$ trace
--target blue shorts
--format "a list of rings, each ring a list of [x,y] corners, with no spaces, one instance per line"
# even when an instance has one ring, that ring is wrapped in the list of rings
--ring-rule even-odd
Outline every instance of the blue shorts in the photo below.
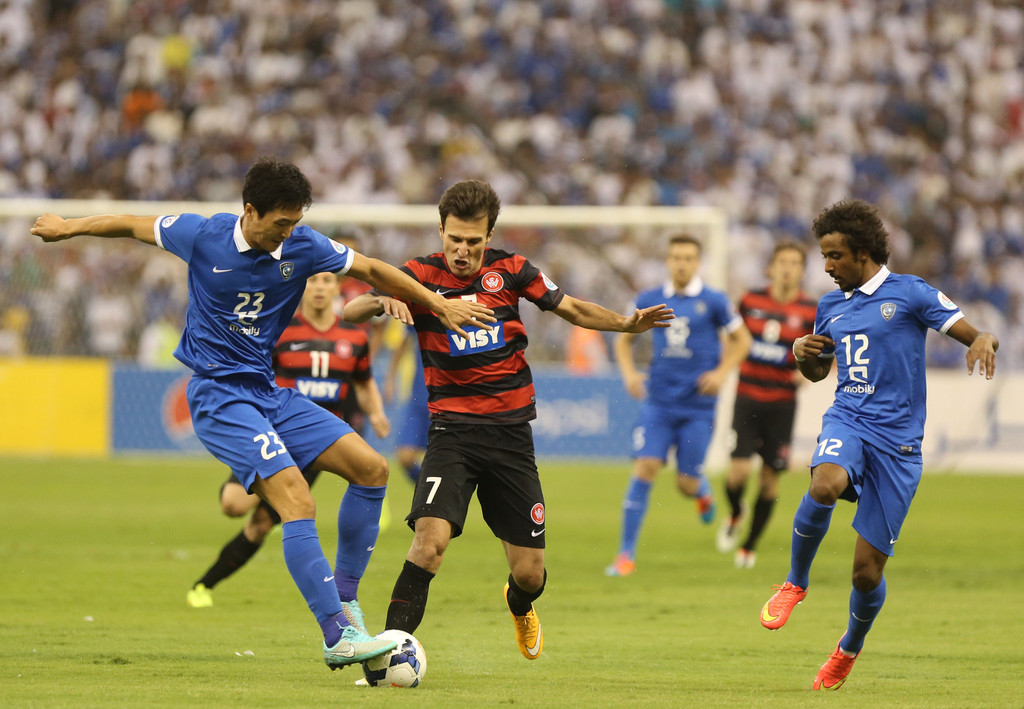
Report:
[[[354,431],[349,425],[293,389],[275,386],[255,377],[239,376],[212,378],[193,376],[187,386],[186,393],[195,432],[206,448],[219,460],[228,466],[239,482],[250,492],[256,477],[267,478],[287,467],[295,466],[303,471],[325,450],[343,436]]]
[[[404,407],[401,423],[396,438],[396,446],[414,448],[423,450],[427,448],[430,425],[429,413],[427,403],[427,389],[421,380],[418,385],[414,384],[409,398]]]
[[[887,452],[864,440],[853,426],[827,421],[823,426],[811,463],[812,469],[822,463],[835,463],[846,471],[858,496],[857,507],[852,526],[871,545],[888,556],[893,556],[893,549],[920,481],[923,467],[921,453],[899,454]]]
[[[712,437],[715,412],[674,412],[653,406],[645,401],[633,431],[633,458],[653,458],[667,462],[669,450],[674,447],[678,474],[697,478],[702,475],[706,453]]]

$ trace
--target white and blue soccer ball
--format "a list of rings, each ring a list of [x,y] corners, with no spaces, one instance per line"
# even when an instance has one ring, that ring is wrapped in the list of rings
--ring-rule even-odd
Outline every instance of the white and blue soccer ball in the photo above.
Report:
[[[396,643],[396,648],[390,652],[363,662],[362,666],[365,678],[370,686],[416,687],[424,677],[427,666],[427,658],[421,643],[412,635],[404,631],[392,629],[380,633],[375,637],[391,640]]]

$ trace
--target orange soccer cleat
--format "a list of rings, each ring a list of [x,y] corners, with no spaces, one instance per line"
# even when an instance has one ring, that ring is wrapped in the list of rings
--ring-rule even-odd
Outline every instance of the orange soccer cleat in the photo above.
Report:
[[[761,612],[761,624],[772,631],[780,628],[786,623],[793,608],[806,597],[806,590],[787,581],[781,586],[775,585],[776,592],[764,605]]]
[[[851,670],[854,663],[859,654],[851,656],[845,654],[838,643],[836,648],[824,665],[819,669],[812,686],[812,690],[836,690],[842,686]]]

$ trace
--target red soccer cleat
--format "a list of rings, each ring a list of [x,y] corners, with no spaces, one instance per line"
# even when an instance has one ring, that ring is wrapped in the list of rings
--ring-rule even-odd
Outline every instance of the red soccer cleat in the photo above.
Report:
[[[819,669],[812,686],[812,690],[836,690],[842,686],[851,670],[854,663],[859,654],[852,656],[844,654],[837,642],[837,647],[823,666]]]
[[[787,581],[781,586],[775,585],[776,592],[764,605],[761,612],[761,624],[772,631],[780,628],[786,623],[793,608],[803,600],[807,594],[806,590]]]

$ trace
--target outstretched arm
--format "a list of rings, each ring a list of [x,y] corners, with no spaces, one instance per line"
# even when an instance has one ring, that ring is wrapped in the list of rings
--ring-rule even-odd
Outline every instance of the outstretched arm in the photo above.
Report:
[[[415,280],[399,269],[378,259],[371,258],[355,253],[353,262],[347,274],[366,282],[379,291],[393,295],[400,299],[416,303],[428,308],[438,316],[445,327],[464,337],[468,336],[461,326],[473,326],[488,330],[493,329],[488,323],[496,321],[492,310],[476,302],[456,298],[448,299],[427,289]]]
[[[968,347],[966,361],[969,375],[974,373],[975,364],[978,364],[979,372],[987,379],[992,379],[995,371],[995,354],[999,346],[998,340],[994,334],[980,331],[968,322],[966,318],[961,318],[948,329],[947,334]]]
[[[624,316],[592,302],[581,300],[565,295],[553,312],[572,324],[592,330],[640,333],[655,327],[668,327],[670,320],[674,319],[674,312],[664,304],[649,307],[642,310],[637,309],[628,317]]]
[[[147,244],[156,245],[154,226],[158,216],[110,215],[98,215],[79,218],[65,219],[55,214],[47,213],[38,218],[31,230],[32,235],[38,236],[45,242],[54,242],[82,235],[92,235],[100,237],[119,238],[130,237]]]

